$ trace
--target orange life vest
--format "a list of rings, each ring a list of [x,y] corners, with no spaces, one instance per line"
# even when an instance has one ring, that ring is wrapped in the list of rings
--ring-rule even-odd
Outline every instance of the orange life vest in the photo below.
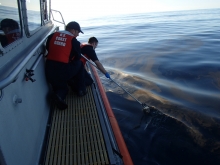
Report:
[[[81,49],[85,46],[92,46],[92,45],[85,43],[83,43],[80,45]],[[87,60],[84,58],[82,56],[80,60],[82,61],[83,65],[85,65]],[[90,60],[89,56],[85,54],[83,54],[86,58]]]
[[[48,52],[47,59],[56,61],[65,63],[69,63],[71,59],[72,61],[73,59],[74,58],[70,59],[70,55],[72,47],[72,39],[76,37],[69,32],[67,31],[58,31],[60,32],[55,32],[52,37],[49,44],[49,48]]]

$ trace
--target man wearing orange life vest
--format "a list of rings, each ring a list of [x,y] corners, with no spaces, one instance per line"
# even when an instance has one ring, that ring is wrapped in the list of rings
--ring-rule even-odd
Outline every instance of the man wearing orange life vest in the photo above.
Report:
[[[53,99],[58,109],[62,110],[67,108],[67,104],[65,103],[65,99],[68,92],[68,88],[67,83],[73,79],[76,81],[77,93],[80,97],[86,94],[86,90],[85,86],[84,75],[85,72],[83,64],[80,60],[81,56],[80,47],[80,42],[76,38],[80,32],[82,33],[80,26],[77,22],[71,22],[67,24],[65,31],[58,31],[50,35],[47,40],[46,44],[46,48],[48,52],[45,71],[48,82],[50,83],[54,92]]]
[[[110,77],[109,73],[108,73],[100,62],[96,54],[95,50],[98,45],[98,41],[96,37],[90,37],[88,41],[88,43],[81,44],[81,53],[88,59],[93,61],[96,65],[99,70],[108,78],[110,78]],[[85,72],[85,80],[86,85],[90,85],[94,82],[93,81],[91,77],[88,73],[89,72]],[[81,56],[81,60],[85,66],[86,60],[86,59],[82,57]]]
[[[16,22],[16,21],[12,19],[6,18],[7,19],[3,19],[0,24],[1,25],[0,30],[2,30],[3,31],[5,35],[1,35],[0,38],[0,40],[2,47],[5,47],[11,43],[15,41],[21,37],[21,33],[20,31],[18,22]]]

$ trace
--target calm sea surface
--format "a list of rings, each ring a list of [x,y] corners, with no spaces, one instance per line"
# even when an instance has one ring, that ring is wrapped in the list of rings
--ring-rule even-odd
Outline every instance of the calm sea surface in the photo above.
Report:
[[[96,50],[98,57],[110,74],[112,78],[142,103],[143,103],[157,108],[149,113],[144,113],[140,104],[132,98],[113,82],[112,82],[99,73],[107,93],[109,100],[122,132],[124,138],[133,161],[135,165],[220,165],[220,9],[214,9],[210,10],[202,10],[137,14],[114,16],[109,16],[87,20],[74,20],[80,23],[84,32],[77,38],[81,42],[87,42],[89,37],[94,36],[98,38],[99,44]],[[7,13],[9,9],[0,11],[3,17]],[[12,13],[14,19],[18,18],[18,15]],[[70,20],[73,18],[65,18],[65,21]]]
[[[137,14],[97,18],[84,21],[77,21],[81,24],[84,34],[80,34],[78,38],[79,42],[86,42],[90,36],[94,36],[98,38],[99,44],[96,50],[99,59],[110,73],[112,78],[120,84],[141,102],[158,108],[148,114],[143,113],[141,105],[126,94],[123,90],[100,73],[101,79],[107,92],[108,97],[121,129],[131,155],[135,165],[220,165],[220,9],[213,9],[211,10],[203,10]]]

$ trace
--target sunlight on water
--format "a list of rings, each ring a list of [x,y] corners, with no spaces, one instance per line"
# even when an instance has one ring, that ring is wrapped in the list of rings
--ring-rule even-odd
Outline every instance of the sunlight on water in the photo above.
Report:
[[[142,103],[156,107],[156,110],[151,112],[145,116],[142,122],[138,121],[142,112],[139,103],[130,96],[114,83],[107,79],[100,73],[101,79],[107,92],[110,93],[108,97],[112,105],[124,134],[127,143],[133,147],[142,147],[142,143],[146,145],[144,149],[145,155],[138,153],[144,157],[139,157],[134,153],[134,159],[141,160],[145,163],[149,161],[153,164],[190,164],[216,165],[216,161],[220,162],[220,136],[219,132],[220,128],[220,67],[219,63],[220,59],[220,40],[219,21],[220,9],[206,10],[144,14],[116,17],[105,19],[91,20],[91,26],[85,28],[85,34],[78,37],[81,42],[85,41],[91,36],[96,36],[99,41],[99,45],[96,51],[100,60],[109,72],[112,78]],[[132,122],[141,124],[131,133]],[[125,99],[125,102],[115,100],[116,96]],[[180,159],[175,160],[172,155]],[[162,149],[162,145],[168,152]],[[198,157],[201,161],[198,164]],[[146,160],[142,158],[147,156]],[[180,157],[184,154],[184,158]],[[208,155],[206,159],[204,155]]]
[[[99,59],[108,71],[113,79],[142,103],[156,107],[148,113],[143,113],[143,107],[120,87],[99,72],[102,82],[106,90],[110,102],[118,121],[130,153],[135,164],[162,165],[220,165],[220,159],[220,64],[220,51],[219,47],[220,43],[220,9],[215,9],[211,10],[204,10],[173,12],[138,14],[111,16],[81,20],[72,20],[72,16],[65,18],[66,22],[73,21],[77,21],[81,25],[83,33],[77,39],[81,42],[87,42],[89,37],[94,36],[98,38],[99,44],[96,50]],[[3,19],[4,14],[11,9],[8,8],[0,10]],[[19,14],[17,12],[11,16],[17,19]],[[34,27],[34,21],[30,24]],[[61,31],[64,27],[60,25]],[[35,17],[34,12],[31,16]],[[59,21],[63,20],[60,16]]]

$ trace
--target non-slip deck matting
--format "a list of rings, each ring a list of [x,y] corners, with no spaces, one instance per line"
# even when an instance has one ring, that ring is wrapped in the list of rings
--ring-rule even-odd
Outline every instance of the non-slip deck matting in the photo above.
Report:
[[[45,161],[45,165],[78,165],[109,164],[109,161],[106,148],[105,143],[101,129],[100,123],[98,115],[97,110],[93,96],[91,87],[87,88],[88,94],[82,97],[78,97],[73,93],[69,93],[66,101],[68,102],[68,109],[63,111],[55,109],[52,118],[50,134]]]

